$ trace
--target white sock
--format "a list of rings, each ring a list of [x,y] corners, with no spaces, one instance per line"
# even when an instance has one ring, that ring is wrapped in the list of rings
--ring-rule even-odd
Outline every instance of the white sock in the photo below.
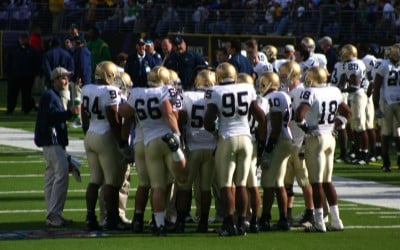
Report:
[[[314,220],[317,222],[323,222],[323,208],[315,208],[314,211]]]
[[[339,211],[338,205],[332,205],[334,206],[330,206],[330,209],[331,219],[335,221],[339,221],[340,220]]]
[[[173,161],[178,162],[179,162],[185,159],[185,156],[182,150],[180,149],[182,148],[178,148],[178,150],[172,154]]]
[[[156,225],[157,227],[164,226],[165,224],[165,212],[155,212],[154,214]]]

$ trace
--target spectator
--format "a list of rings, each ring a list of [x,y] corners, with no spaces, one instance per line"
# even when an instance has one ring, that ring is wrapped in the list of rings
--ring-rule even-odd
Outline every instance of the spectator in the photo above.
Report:
[[[38,57],[35,49],[30,46],[28,42],[28,35],[24,33],[19,36],[17,45],[8,50],[7,61],[5,67],[8,78],[7,95],[7,109],[6,114],[11,115],[14,111],[16,106],[19,93],[21,92],[22,111],[27,114],[34,108],[35,104],[32,95],[32,89],[35,77],[38,73]]]
[[[295,49],[293,45],[289,44],[287,44],[286,46],[285,44],[284,51],[284,55],[285,59],[289,60],[290,61],[295,61],[296,59],[295,53]]]
[[[136,50],[128,56],[127,62],[125,67],[125,71],[129,74],[135,87],[147,87],[147,75],[150,71],[156,65],[153,58],[145,51],[145,42],[141,37],[136,44]]]
[[[152,40],[149,39],[145,41],[145,49],[146,53],[147,53],[151,56],[152,56],[155,62],[155,65],[161,65],[162,63],[162,58],[160,54],[155,50],[154,44]]]
[[[64,0],[49,0],[49,9],[51,13],[52,17],[52,32],[55,33],[59,31],[60,25],[63,18],[64,8]]]
[[[229,59],[229,55],[227,49],[224,47],[219,47],[221,48],[217,48],[216,53],[216,63],[214,64],[214,68],[216,68],[220,63],[227,62]]]
[[[164,64],[167,68],[171,69],[177,72],[182,84],[182,89],[187,90],[192,89],[193,82],[191,80],[195,71],[197,67],[206,65],[205,61],[200,55],[195,52],[187,50],[187,45],[182,36],[176,36],[173,41],[174,47],[175,52],[170,54],[170,55],[167,59]]]
[[[102,61],[110,61],[111,59],[111,54],[109,46],[104,40],[100,38],[100,33],[98,29],[93,26],[89,28],[87,35],[88,40],[87,44],[87,48],[89,49],[91,56],[91,61],[92,73],[93,75],[97,64]]]
[[[168,57],[172,50],[173,46],[171,40],[168,38],[164,38],[161,43],[161,47],[163,55],[163,63],[162,63],[163,65],[165,61],[167,57]]]
[[[45,185],[44,189],[46,204],[46,225],[52,227],[63,227],[72,221],[65,219],[62,215],[67,194],[69,178],[68,164],[66,148],[68,144],[68,134],[66,121],[72,118],[74,114],[79,114],[80,110],[79,106],[72,106],[70,110],[65,110],[61,103],[60,91],[68,88],[68,77],[73,73],[59,66],[51,72],[52,85],[42,96],[40,101],[38,113],[35,126],[35,135],[34,139],[35,143],[38,147],[43,147],[43,154],[46,162],[45,177]]]

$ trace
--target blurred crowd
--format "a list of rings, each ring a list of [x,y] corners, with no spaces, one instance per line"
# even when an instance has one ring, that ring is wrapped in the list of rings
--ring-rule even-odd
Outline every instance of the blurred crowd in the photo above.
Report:
[[[229,34],[266,34],[303,36],[308,35],[320,37],[328,35],[339,41],[358,41],[378,37],[392,41],[400,39],[400,0],[394,0],[227,0],[177,1],[169,0],[153,1],[149,0],[20,0],[2,1],[0,8],[0,27],[6,29],[14,29],[38,26],[51,22],[53,27],[43,27],[44,31],[49,33],[67,29],[72,23],[76,23],[83,28],[94,25],[101,30],[144,32],[149,33],[165,34],[169,32]]]

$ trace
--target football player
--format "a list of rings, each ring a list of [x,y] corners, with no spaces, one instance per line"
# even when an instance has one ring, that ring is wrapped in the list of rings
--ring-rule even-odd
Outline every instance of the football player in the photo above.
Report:
[[[185,163],[185,158],[179,144],[180,132],[178,126],[177,117],[173,109],[177,100],[176,98],[177,94],[175,88],[164,85],[169,83],[169,70],[162,66],[156,66],[148,73],[148,82],[149,88],[135,89],[135,95],[131,94],[129,97],[126,105],[121,105],[119,112],[123,117],[129,117],[135,112],[142,127],[144,140],[145,164],[147,172],[149,177],[151,189],[151,201],[156,227],[153,233],[157,236],[162,236],[166,235],[165,219],[166,197],[166,192],[167,180],[169,175],[168,171],[173,174],[179,182],[185,182],[185,173],[183,172]]]
[[[355,154],[355,158],[351,162],[362,166],[368,162],[368,135],[366,129],[366,120],[367,116],[366,113],[368,100],[364,87],[367,80],[366,75],[366,68],[364,62],[358,59],[357,58],[357,48],[350,44],[345,44],[340,51],[340,57],[344,64],[344,77],[341,78],[339,85],[344,81],[348,81],[348,90],[349,94],[348,99],[352,114],[352,119],[350,120],[350,124],[353,136]]]
[[[272,64],[273,71],[277,73],[279,70],[280,65],[287,61],[287,59],[278,59],[278,51],[276,47],[272,45],[267,45],[263,47],[263,51],[266,55],[270,64]]]
[[[325,55],[321,53],[315,53],[315,47],[316,49],[315,41],[310,37],[304,37],[301,41],[301,45],[310,53],[310,57],[311,57],[315,58],[318,62],[318,65],[326,69],[327,63],[327,59]],[[312,65],[315,66],[317,65]]]
[[[292,139],[291,131],[288,127],[292,114],[291,100],[289,95],[282,91],[278,91],[280,87],[279,76],[273,72],[266,72],[260,78],[258,84],[258,90],[268,102],[268,110],[267,114],[268,128],[267,144],[263,153],[261,167],[262,167],[261,184],[263,188],[263,205],[262,214],[260,220],[260,231],[268,231],[272,229],[288,231],[290,228],[287,216],[287,195],[284,183],[284,179],[288,160],[291,151]],[[271,211],[276,193],[279,212],[279,219],[277,224],[273,228],[270,226],[271,216]]]
[[[220,189],[222,206],[224,210],[224,220],[222,226],[219,231],[219,235],[223,236],[238,235],[244,235],[245,231],[244,224],[247,211],[248,199],[246,185],[249,172],[253,147],[252,148],[250,129],[248,121],[248,115],[252,114],[259,123],[259,128],[258,132],[260,140],[264,140],[265,136],[265,116],[263,111],[259,107],[256,100],[256,94],[253,86],[246,84],[236,84],[237,77],[237,73],[233,65],[226,63],[222,63],[216,69],[216,79],[218,86],[206,91],[205,96],[207,106],[204,118],[204,125],[205,129],[213,133],[217,131],[219,137],[215,154],[215,159],[216,173]],[[235,196],[236,198],[236,208],[238,217],[237,228],[234,223],[233,218],[235,207]],[[236,195],[231,191],[234,185],[236,188]]]
[[[250,116],[249,118],[250,130],[252,136],[253,150],[251,163],[250,170],[247,181],[247,188],[249,196],[249,200],[248,213],[250,216],[250,225],[249,230],[251,233],[255,233],[259,232],[259,226],[258,215],[260,210],[261,204],[261,196],[259,191],[258,168],[258,157],[261,157],[261,151],[259,154],[258,151],[259,146],[263,149],[264,145],[262,143],[258,145],[259,141],[257,135],[258,123],[254,117]],[[250,75],[243,73],[239,73],[237,79],[237,83],[247,83],[254,86],[254,81]],[[265,99],[257,95],[257,103],[262,110],[266,113],[268,105]]]
[[[294,199],[294,193],[293,188],[294,178],[296,178],[298,184],[302,189],[306,210],[298,224],[301,226],[312,224],[313,220],[314,205],[312,199],[312,189],[308,178],[308,174],[304,158],[304,148],[303,143],[304,137],[304,133],[294,122],[290,122],[289,127],[291,131],[293,139],[292,140],[293,143],[290,158],[289,156],[284,182],[288,197],[288,213],[289,221],[291,221],[292,210]],[[281,65],[279,71],[280,83],[288,88],[288,93],[291,98],[292,104],[292,109],[295,110],[300,104],[300,96],[304,89],[304,85],[300,82],[301,74],[300,66],[294,61],[290,61]]]
[[[364,43],[357,46],[358,54],[359,58],[363,61],[366,67],[366,77],[364,85],[364,89],[367,95],[366,118],[366,128],[368,136],[368,142],[370,151],[368,157],[368,162],[375,162],[376,160],[375,155],[376,157],[376,141],[375,120],[374,122],[375,116],[375,112],[374,108],[372,95],[373,85],[372,80],[373,82],[373,70],[376,64],[377,58],[373,55],[369,53],[370,49],[368,45]]]
[[[122,230],[127,229],[127,224],[123,223],[119,216],[118,206],[119,204],[119,197],[118,192],[122,185],[127,165],[123,163],[119,148],[124,149],[129,143],[121,139],[121,126],[118,117],[117,108],[121,98],[117,87],[112,86],[119,72],[115,64],[107,61],[98,64],[95,71],[96,84],[85,85],[82,89],[82,116],[83,128],[86,135],[84,140],[84,144],[90,172],[90,181],[87,188],[86,195],[87,212],[86,225],[89,230],[95,230],[99,228],[95,213],[95,209],[98,196],[99,187],[103,185],[104,197],[106,212],[106,220],[104,228],[108,230]]]
[[[387,60],[383,60],[378,68],[376,68],[376,74],[374,82],[373,99],[376,113],[383,116],[381,132],[382,136],[382,158],[383,162],[382,171],[387,172],[391,172],[391,165],[389,157],[389,153],[390,139],[393,134],[394,127],[398,128],[396,121],[400,121],[400,68],[399,64],[400,58],[400,47],[398,43],[389,48],[387,58]],[[400,169],[400,144],[398,134],[394,139],[396,143],[397,155],[397,164]]]
[[[190,204],[191,192],[193,183],[198,177],[200,186],[200,218],[196,232],[204,233],[208,231],[208,220],[211,203],[211,187],[214,176],[214,165],[213,152],[216,146],[216,139],[214,135],[204,129],[204,120],[205,104],[204,95],[206,90],[214,86],[216,81],[214,72],[205,69],[199,72],[196,77],[194,85],[195,91],[187,91],[183,93],[183,102],[182,109],[179,113],[180,124],[186,128],[185,133],[185,139],[187,150],[187,158],[188,180],[183,186],[178,186],[177,199],[178,219],[177,221],[180,232],[184,230],[185,216],[185,211],[180,211],[180,204],[184,209],[186,204]]]
[[[324,192],[330,206],[331,223],[330,230],[343,230],[344,227],[339,215],[339,209],[337,203],[337,197],[336,190],[332,182],[332,177],[335,146],[335,139],[332,133],[335,126],[339,126],[347,122],[351,116],[351,112],[349,108],[343,101],[342,95],[338,87],[327,86],[327,74],[326,70],[320,67],[312,67],[307,71],[304,84],[306,88],[301,94],[300,99],[300,104],[295,112],[295,121],[300,128],[308,135],[305,138],[305,159],[307,168],[309,175],[309,180],[312,186],[314,207],[314,226],[306,228],[306,231],[311,231],[326,232],[326,228],[323,216],[323,204],[325,200],[323,194]]]
[[[264,62],[260,61],[258,56],[256,52],[250,52],[246,54],[248,55],[247,56],[251,63],[252,63],[254,72],[256,75],[256,79],[261,76],[264,72],[268,72],[266,71],[272,72],[273,70],[272,64],[271,64],[268,62]]]

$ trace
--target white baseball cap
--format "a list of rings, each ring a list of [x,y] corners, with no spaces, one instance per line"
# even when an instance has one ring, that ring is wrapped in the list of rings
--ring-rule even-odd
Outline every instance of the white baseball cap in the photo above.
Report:
[[[73,72],[71,72],[66,69],[62,67],[58,67],[56,68],[52,71],[50,76],[51,80],[53,80],[59,77],[65,76],[69,76],[73,75]]]

